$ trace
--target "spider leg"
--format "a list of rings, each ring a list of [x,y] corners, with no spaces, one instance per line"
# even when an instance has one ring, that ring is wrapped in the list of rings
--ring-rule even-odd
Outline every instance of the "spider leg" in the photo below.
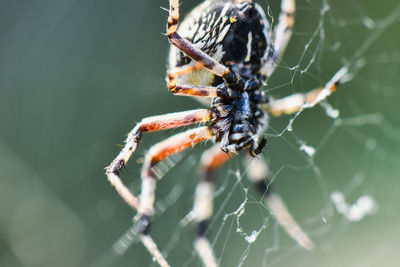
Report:
[[[228,68],[211,57],[199,49],[195,47],[192,43],[182,38],[176,31],[178,26],[179,18],[179,0],[170,0],[170,5],[168,21],[167,26],[167,35],[170,43],[195,61],[201,63],[205,68],[209,70],[216,75],[224,78],[227,83],[232,84],[239,84],[239,77],[235,74]]]
[[[209,220],[212,215],[213,207],[213,194],[214,189],[212,181],[212,172],[228,160],[231,155],[222,151],[218,143],[211,148],[204,152],[201,159],[202,176],[196,188],[193,210],[196,233],[194,244],[196,250],[203,263],[207,267],[211,267],[218,266],[215,257],[214,257],[212,248],[209,241],[206,236],[206,233]]]
[[[163,160],[167,157],[193,146],[202,141],[209,139],[213,136],[209,128],[205,126],[206,127],[195,128],[173,136],[151,147],[145,157],[141,174],[142,181],[141,198],[139,209],[139,215],[152,216],[153,214],[154,194],[156,182],[156,176],[153,167],[159,162]]]
[[[197,110],[187,111],[149,117],[144,119],[133,128],[129,133],[126,139],[124,147],[118,155],[106,169],[106,174],[111,184],[115,187],[117,191],[129,206],[136,210],[138,209],[139,203],[138,198],[134,196],[128,188],[124,184],[119,177],[120,171],[127,162],[136,149],[137,146],[141,138],[142,133],[155,131],[183,126],[210,120],[210,112],[206,109],[199,109]]]
[[[236,95],[234,91],[227,87],[216,87],[206,86],[184,85],[175,85],[172,90],[170,87],[170,91],[176,95],[188,96],[201,97],[209,97],[207,98],[219,97],[230,98],[235,96]]]
[[[139,207],[137,216],[135,218],[137,224],[139,224],[139,235],[142,242],[151,255],[155,257],[161,266],[168,266],[168,265],[149,234],[151,218],[154,212],[154,207],[156,183],[157,178],[154,167],[159,162],[163,160],[167,157],[193,146],[198,143],[209,139],[213,137],[209,127],[201,127],[186,131],[182,133],[172,136],[165,140],[152,146],[146,155],[143,165],[141,175],[142,183]]]
[[[173,68],[168,70],[167,73],[167,85],[171,92],[176,86],[176,79],[177,77],[191,73],[197,70],[203,69],[203,64],[200,62],[196,62],[178,67]]]
[[[312,250],[314,246],[313,243],[305,232],[301,228],[290,213],[288,209],[283,201],[279,195],[271,190],[271,186],[269,182],[266,178],[268,175],[268,168],[265,162],[262,158],[254,158],[247,155],[248,167],[248,176],[251,182],[253,182],[257,188],[263,196],[263,199],[267,207],[280,225],[282,226],[289,235],[291,237],[302,247],[308,250]]]
[[[292,29],[294,25],[295,0],[281,0],[281,11],[278,24],[274,29],[273,39],[272,43],[273,45],[272,56],[268,51],[266,54],[266,61],[262,67],[260,71],[263,74],[267,77],[270,77],[274,70],[276,66],[279,62],[284,52],[286,47],[290,40],[292,33]]]
[[[223,97],[227,98],[234,97],[235,95],[234,91],[226,86],[215,87],[209,86],[184,85],[176,84],[176,78],[182,75],[188,74],[194,71],[199,70],[203,68],[202,62],[196,62],[168,70],[167,77],[167,85],[169,89],[173,94],[178,95],[200,97],[206,97],[210,98],[215,97]]]
[[[347,73],[348,69],[345,67],[343,67],[322,87],[312,90],[306,93],[301,93],[290,95],[280,99],[275,100],[271,98],[269,99],[269,103],[265,104],[264,108],[274,116],[279,116],[283,114],[290,114],[298,111],[303,109],[310,108],[314,106],[324,100],[330,95],[334,92],[340,83],[341,79],[344,78]]]

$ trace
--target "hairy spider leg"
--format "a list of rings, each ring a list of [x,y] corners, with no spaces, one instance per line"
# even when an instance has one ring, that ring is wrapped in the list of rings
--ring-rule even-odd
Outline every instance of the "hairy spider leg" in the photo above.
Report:
[[[122,168],[128,161],[130,157],[134,152],[141,138],[142,133],[174,128],[188,125],[196,123],[205,122],[210,120],[210,112],[206,109],[198,109],[189,111],[179,112],[156,116],[149,117],[144,119],[133,128],[129,133],[125,141],[125,146],[118,155],[106,169],[106,174],[111,184],[115,187],[117,191],[129,206],[136,210],[139,208],[139,199],[131,193],[131,192],[119,177]]]
[[[300,227],[291,214],[283,201],[279,195],[273,191],[271,187],[270,182],[267,178],[268,176],[268,167],[262,157],[256,158],[247,156],[247,174],[249,179],[256,187],[263,196],[263,200],[266,206],[271,213],[277,221],[292,238],[297,241],[300,246],[308,250],[312,250],[314,246],[313,243],[306,233]]]
[[[169,90],[175,95],[189,96],[200,97],[206,97],[210,98],[215,97],[224,97],[228,98],[234,96],[234,92],[229,88],[225,86],[216,87],[208,86],[185,85],[181,85],[176,83],[176,78],[182,75],[188,74],[194,71],[199,70],[203,68],[203,64],[200,62],[195,62],[182,66],[178,67],[168,70],[167,75],[167,85]]]
[[[335,91],[340,83],[341,79],[344,78],[348,71],[347,67],[342,67],[324,86],[310,91],[305,93],[299,93],[287,96],[283,98],[276,100],[272,98],[269,99],[269,103],[263,105],[263,108],[274,116],[279,116],[283,114],[291,114],[303,109],[310,108],[314,106],[324,100]]]
[[[156,243],[154,241],[149,234],[139,234],[140,239],[143,244],[150,253],[154,258],[157,263],[162,267],[168,267],[170,266],[162,254],[157,247]]]
[[[183,66],[177,67],[167,70],[167,86],[169,90],[175,94],[184,94],[185,96],[185,92],[181,92],[179,89],[179,85],[176,89],[177,85],[176,82],[176,78],[182,75],[188,74],[193,72],[197,70],[203,69],[203,64],[200,62],[194,62]]]
[[[211,57],[199,49],[195,47],[192,43],[182,38],[176,31],[178,26],[179,18],[179,0],[170,0],[170,4],[169,15],[167,23],[167,35],[170,43],[195,61],[200,63],[207,69],[216,75],[224,78],[227,83],[235,85],[239,84],[240,80],[239,76],[234,73],[228,68]]]
[[[193,146],[202,141],[209,139],[213,136],[208,126],[188,130],[170,137],[151,147],[145,157],[142,169],[141,176],[142,182],[140,203],[138,213],[139,216],[152,216],[154,211],[154,194],[156,183],[156,175],[153,168],[157,163],[174,154]]]
[[[290,40],[292,34],[292,30],[294,25],[295,0],[281,0],[281,10],[278,25],[274,27],[273,34],[273,38],[272,42],[273,46],[272,57],[270,51],[265,54],[266,60],[260,71],[264,75],[268,78],[270,77],[275,69],[281,58]]]
[[[217,144],[204,152],[203,153],[201,159],[201,168],[202,172],[200,180],[196,188],[193,209],[195,228],[196,230],[194,244],[196,250],[203,263],[207,267],[214,267],[218,266],[215,259],[212,248],[209,241],[206,236],[208,224],[213,212],[213,197],[214,189],[212,181],[212,173],[220,166],[228,160],[229,160],[232,155],[221,150],[219,145]]]
[[[213,137],[211,130],[206,126],[189,130],[170,137],[152,146],[145,157],[141,173],[141,178],[142,182],[141,187],[141,193],[138,213],[135,218],[136,223],[139,225],[139,235],[143,243],[152,256],[156,257],[161,256],[161,261],[157,260],[160,265],[163,266],[164,259],[149,235],[150,229],[151,218],[154,213],[155,194],[157,178],[154,169],[157,163],[174,154],[180,152],[185,149],[192,147],[198,143],[209,139]]]

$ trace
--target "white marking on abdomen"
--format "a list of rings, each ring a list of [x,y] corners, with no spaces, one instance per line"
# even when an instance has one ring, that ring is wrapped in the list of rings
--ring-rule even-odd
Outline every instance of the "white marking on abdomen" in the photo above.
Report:
[[[245,61],[250,61],[251,53],[252,36],[252,34],[251,30],[248,34],[247,50],[247,55],[245,59]]]

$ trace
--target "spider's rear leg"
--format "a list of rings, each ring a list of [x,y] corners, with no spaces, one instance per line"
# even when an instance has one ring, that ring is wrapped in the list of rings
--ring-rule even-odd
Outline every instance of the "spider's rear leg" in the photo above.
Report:
[[[283,114],[291,114],[303,109],[312,107],[324,100],[330,95],[335,92],[341,80],[345,78],[348,70],[346,67],[343,67],[322,87],[310,91],[305,93],[301,93],[290,95],[280,99],[275,100],[271,98],[269,99],[269,103],[264,105],[264,108],[274,116],[279,116]]]
[[[124,147],[119,154],[106,169],[106,174],[110,182],[116,189],[121,196],[126,202],[130,206],[134,209],[138,209],[139,203],[138,199],[130,191],[124,184],[119,177],[120,172],[123,167],[128,161],[130,157],[134,152],[141,138],[142,133],[174,128],[210,120],[210,112],[206,109],[199,109],[197,110],[187,111],[149,117],[144,119],[133,128],[129,133],[126,139]]]
[[[212,172],[213,172],[230,158],[229,154],[222,151],[218,143],[211,148],[204,152],[201,159],[201,165],[202,173],[201,179],[196,188],[194,205],[193,208],[194,219],[196,231],[196,235],[194,243],[196,250],[203,263],[207,267],[213,267],[217,265],[212,248],[206,236],[207,229],[209,220],[212,214],[213,206],[213,197],[214,189],[212,181]]]
[[[283,201],[278,194],[273,192],[267,178],[268,174],[268,168],[266,164],[262,158],[255,158],[247,156],[248,164],[247,173],[250,181],[254,183],[257,188],[263,196],[263,199],[267,207],[277,221],[293,239],[297,241],[300,246],[308,250],[312,250],[314,246],[313,243],[306,233],[305,233],[294,219]]]
[[[147,154],[146,154],[142,169],[141,176],[142,181],[140,202],[137,216],[135,218],[136,222],[139,226],[139,235],[142,242],[151,254],[153,257],[162,256],[155,244],[149,235],[151,219],[154,212],[155,192],[157,179],[154,167],[155,167],[157,163],[163,160],[167,157],[193,146],[198,143],[212,138],[212,133],[208,127],[201,127],[199,128],[191,129],[179,134],[172,136],[165,140],[152,146]],[[161,266],[165,258],[161,258],[161,263],[158,261]]]
[[[211,57],[199,49],[195,47],[192,43],[183,38],[176,32],[179,20],[179,0],[170,0],[170,7],[168,20],[167,27],[167,35],[170,43],[176,47],[186,55],[195,61],[201,63],[204,68],[208,69],[213,73],[218,76],[223,77],[228,84],[239,85],[241,79],[228,68]]]

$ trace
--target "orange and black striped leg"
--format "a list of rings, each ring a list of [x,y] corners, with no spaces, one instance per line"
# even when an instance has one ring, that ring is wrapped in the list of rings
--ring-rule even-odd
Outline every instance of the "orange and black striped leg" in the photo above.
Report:
[[[176,78],[183,75],[189,74],[195,71],[203,69],[203,66],[201,62],[195,62],[190,64],[189,64],[178,67],[173,68],[168,70],[167,73],[167,84],[168,88],[172,91],[176,86]]]
[[[188,96],[197,97],[203,97],[210,98],[217,97],[230,98],[234,98],[237,96],[236,92],[223,84],[221,86],[217,87],[206,86],[184,85],[178,85],[178,84],[173,88],[169,90],[176,95]]]
[[[262,157],[258,158],[247,156],[247,173],[250,181],[255,185],[262,195],[266,206],[277,221],[293,239],[297,241],[300,246],[308,250],[312,250],[314,246],[311,240],[305,232],[301,228],[290,213],[288,209],[283,201],[279,195],[271,190],[271,186],[269,180],[267,179],[268,173],[268,168],[265,162]]]
[[[203,153],[201,160],[201,164],[202,174],[201,179],[196,188],[194,205],[193,210],[196,233],[194,244],[196,250],[203,263],[207,267],[213,267],[218,266],[214,256],[212,248],[209,241],[206,236],[206,232],[213,208],[213,197],[214,189],[212,181],[212,173],[219,167],[229,159],[231,155],[222,151],[218,143],[211,148]]]
[[[290,95],[286,97],[279,99],[275,100],[272,98],[270,98],[268,103],[264,105],[265,110],[275,116],[279,116],[283,114],[291,114],[303,109],[309,108],[314,106],[324,100],[335,91],[340,83],[341,79],[343,79],[347,73],[348,69],[346,67],[342,67],[326,84],[326,85],[317,89],[312,90],[306,93],[301,93]]]
[[[188,74],[194,71],[202,69],[203,65],[199,62],[197,62],[190,64],[186,65],[169,70],[167,74],[167,84],[170,91],[176,95],[188,96],[201,97],[209,97],[207,98],[218,97],[231,98],[236,96],[234,91],[223,84],[218,87],[207,86],[185,85],[181,85],[176,83],[176,78],[182,75]]]
[[[292,29],[294,25],[295,0],[281,0],[281,11],[278,24],[274,29],[273,44],[273,50],[272,57],[269,53],[268,58],[264,64],[261,69],[261,73],[265,75],[266,77],[270,77],[282,57],[288,43],[289,43],[292,33]]]
[[[142,183],[141,188],[140,204],[139,205],[138,214],[135,218],[136,222],[139,226],[139,235],[141,240],[153,257],[161,257],[159,262],[162,267],[165,261],[149,234],[151,218],[154,212],[155,193],[157,177],[154,169],[157,163],[174,154],[182,151],[187,148],[192,147],[198,143],[209,139],[213,137],[209,127],[201,127],[199,128],[195,128],[173,136],[151,147],[148,153],[146,154],[141,174]]]
[[[216,75],[224,78],[227,83],[237,85],[240,81],[239,77],[222,64],[217,61],[199,49],[195,47],[192,43],[184,39],[176,32],[179,20],[179,0],[170,0],[170,7],[168,20],[167,27],[167,35],[170,43],[195,61],[201,63],[203,67],[209,70]]]
[[[106,174],[110,182],[116,189],[123,199],[134,209],[138,209],[139,202],[138,200],[123,183],[119,177],[120,171],[127,162],[134,151],[135,151],[143,133],[173,128],[203,122],[210,120],[210,112],[206,109],[199,109],[190,111],[180,112],[145,118],[132,129],[128,135],[125,142],[126,144],[119,154],[106,169]]]

